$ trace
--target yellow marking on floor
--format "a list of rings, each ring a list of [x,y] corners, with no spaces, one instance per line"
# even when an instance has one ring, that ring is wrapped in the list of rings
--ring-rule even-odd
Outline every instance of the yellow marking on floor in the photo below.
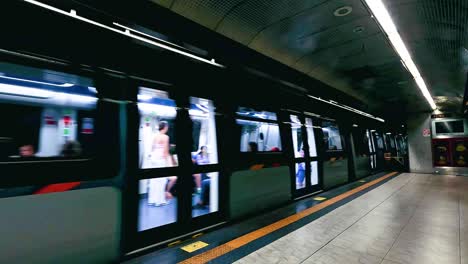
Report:
[[[349,197],[397,174],[397,172],[392,172],[372,181],[332,198],[300,212],[280,220],[274,223],[241,236],[226,243],[192,257],[181,262],[181,264],[199,264],[206,263],[221,256],[245,245],[253,241],[271,233],[310,215],[331,205]]]
[[[176,240],[178,241],[175,241],[171,243],[168,244],[168,247],[170,247],[181,243],[183,241],[179,240]]]
[[[204,234],[202,233],[198,233],[194,235],[193,234],[192,238],[196,238],[201,236]]]
[[[181,247],[181,249],[187,252],[191,253],[205,247],[210,245],[202,241],[196,241],[196,242],[189,244],[183,247]]]
[[[320,201],[322,201],[328,199],[326,197],[322,197],[318,196],[320,197],[314,197],[313,200]]]

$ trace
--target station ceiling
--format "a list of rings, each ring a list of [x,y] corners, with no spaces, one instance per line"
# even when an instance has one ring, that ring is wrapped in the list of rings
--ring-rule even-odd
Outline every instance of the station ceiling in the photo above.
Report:
[[[429,110],[429,106],[382,31],[361,0],[152,0],[153,2],[293,68],[342,91],[364,102],[373,110],[397,109],[406,112]],[[468,0],[383,0],[424,79],[439,108],[443,110],[461,111],[466,74],[468,67]]]

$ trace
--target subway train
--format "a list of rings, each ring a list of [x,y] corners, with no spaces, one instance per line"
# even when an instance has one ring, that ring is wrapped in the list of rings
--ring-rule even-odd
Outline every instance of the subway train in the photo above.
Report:
[[[0,206],[3,216],[0,223],[2,251],[0,262],[37,263],[93,263],[112,262],[169,244],[173,241],[273,209],[299,199],[355,181],[372,174],[391,169],[407,170],[407,143],[404,124],[392,124],[340,101],[323,90],[332,88],[317,82],[309,90],[252,67],[233,62],[212,60],[199,49],[182,47],[163,40],[157,41],[141,28],[120,28],[121,23],[105,24],[99,20],[80,19],[81,10],[70,16],[59,12],[67,7],[46,8],[28,3],[15,3],[8,7],[17,10],[39,22],[5,29],[5,40],[0,49],[0,109],[3,119],[0,131]],[[46,27],[60,23],[60,27]]]

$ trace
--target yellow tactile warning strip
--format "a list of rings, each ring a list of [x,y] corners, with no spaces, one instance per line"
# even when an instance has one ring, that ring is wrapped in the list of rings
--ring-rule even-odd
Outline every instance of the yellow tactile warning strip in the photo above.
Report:
[[[224,244],[180,262],[182,264],[199,264],[206,263],[227,253],[243,246],[255,240],[271,233],[275,231],[299,220],[344,199],[368,188],[390,177],[394,176],[398,172],[393,172],[388,174],[387,174],[382,177],[362,185],[352,190],[346,192],[307,209],[278,221],[274,223],[244,235],[228,242]]]
[[[183,247],[181,247],[181,249],[187,252],[191,253],[195,251],[210,245],[202,241],[196,241],[196,242],[189,244]]]
[[[318,196],[319,197],[314,197],[313,200],[320,201],[326,200],[327,198],[326,197],[322,197]]]

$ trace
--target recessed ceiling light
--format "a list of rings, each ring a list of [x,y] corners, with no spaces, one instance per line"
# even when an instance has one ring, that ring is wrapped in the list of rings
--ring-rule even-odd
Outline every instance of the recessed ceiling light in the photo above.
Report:
[[[342,6],[344,7],[337,8],[334,12],[334,16],[340,17],[349,15],[352,11],[354,9],[350,6]]]

